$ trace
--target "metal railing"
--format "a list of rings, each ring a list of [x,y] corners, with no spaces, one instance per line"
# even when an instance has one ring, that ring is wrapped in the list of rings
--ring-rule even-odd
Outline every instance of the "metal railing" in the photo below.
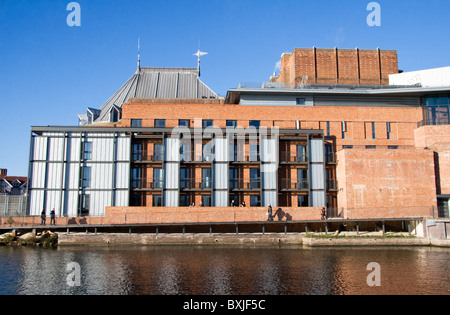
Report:
[[[136,178],[138,179],[133,179],[130,184],[132,189],[160,189],[164,188],[164,180],[149,180],[145,178]]]
[[[281,189],[292,190],[308,190],[309,188],[309,182],[305,180],[299,181],[291,179],[282,179],[280,183],[280,187]]]
[[[136,150],[132,152],[132,161],[136,161],[153,162],[160,162],[164,160],[164,154],[162,153],[153,153],[152,151],[144,150]]]
[[[212,180],[211,178],[205,179],[193,178],[190,178],[186,179],[180,179],[180,189],[212,189]]]
[[[26,216],[28,199],[27,196],[0,195],[0,217],[19,217]]]
[[[244,190],[260,189],[261,187],[260,178],[254,178],[249,180],[239,179],[229,179],[229,188],[232,189],[246,189]]]
[[[289,152],[280,152],[280,162],[283,163],[307,163],[308,161],[308,157],[306,154],[296,155],[298,154],[293,154]]]

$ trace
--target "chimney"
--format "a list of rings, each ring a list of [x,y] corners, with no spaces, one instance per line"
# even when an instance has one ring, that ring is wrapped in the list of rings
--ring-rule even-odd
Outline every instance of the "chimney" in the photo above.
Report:
[[[0,169],[0,178],[6,177],[7,175],[7,169]]]

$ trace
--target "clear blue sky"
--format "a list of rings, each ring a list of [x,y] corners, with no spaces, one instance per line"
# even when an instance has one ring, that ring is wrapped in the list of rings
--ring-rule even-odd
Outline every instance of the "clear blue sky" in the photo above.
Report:
[[[27,175],[31,126],[62,125],[77,125],[77,113],[85,113],[88,106],[98,108],[135,72],[137,56],[137,38],[141,37],[141,65],[151,67],[196,67],[196,57],[192,56],[199,47],[210,54],[202,58],[202,80],[220,95],[225,95],[227,90],[238,86],[241,81],[268,81],[282,53],[291,52],[295,48],[330,48],[393,49],[398,51],[400,69],[407,71],[450,66],[449,14],[450,0],[377,0],[381,7],[381,27],[369,27],[365,21],[369,13],[366,9],[371,0],[270,0],[78,0],[81,10],[81,27],[69,27],[65,21],[70,12],[65,9],[70,0],[0,0],[0,168],[7,168],[9,175]]]

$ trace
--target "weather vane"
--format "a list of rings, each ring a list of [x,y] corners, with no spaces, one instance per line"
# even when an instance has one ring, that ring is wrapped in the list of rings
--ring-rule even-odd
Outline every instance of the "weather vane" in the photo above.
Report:
[[[198,57],[198,68],[199,78],[200,76],[200,57],[208,54],[207,52],[203,52],[199,50],[201,49],[198,49],[197,53],[193,54],[193,55]]]

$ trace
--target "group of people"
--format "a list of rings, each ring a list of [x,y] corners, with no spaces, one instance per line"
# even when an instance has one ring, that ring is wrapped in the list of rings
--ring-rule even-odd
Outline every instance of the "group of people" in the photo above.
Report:
[[[56,225],[56,215],[54,207],[50,212],[50,217],[51,219],[50,224],[52,225]],[[46,225],[46,212],[44,208],[41,213],[41,225]]]
[[[246,207],[246,205],[245,201],[242,201],[239,205],[239,207]],[[231,202],[231,207],[235,207],[236,205],[233,199]]]

